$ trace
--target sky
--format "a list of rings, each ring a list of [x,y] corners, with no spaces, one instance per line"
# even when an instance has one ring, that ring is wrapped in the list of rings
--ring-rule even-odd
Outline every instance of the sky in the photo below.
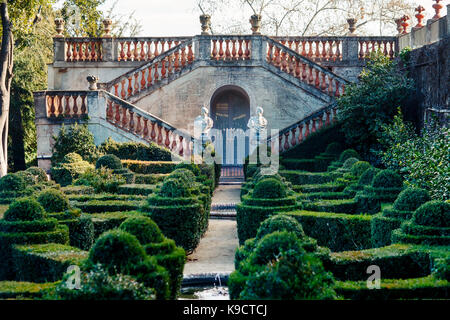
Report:
[[[143,30],[137,35],[142,36],[190,36],[197,35],[201,33],[199,18],[200,10],[197,6],[197,0],[107,0],[103,7],[108,10],[116,1],[115,13],[116,12],[122,15],[127,16],[133,12],[136,20],[140,22]],[[425,21],[435,13],[431,8],[433,2],[429,0],[418,0],[414,3],[421,4],[427,8]],[[445,4],[442,13],[443,17],[446,13]],[[417,23],[414,17],[412,22]],[[249,24],[249,33],[251,33]]]

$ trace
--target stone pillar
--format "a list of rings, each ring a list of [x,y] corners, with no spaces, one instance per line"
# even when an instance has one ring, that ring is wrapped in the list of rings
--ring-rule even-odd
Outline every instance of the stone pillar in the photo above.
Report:
[[[103,61],[118,61],[118,56],[117,41],[113,40],[115,39],[111,37],[107,38],[103,38],[101,39],[102,43],[102,51]]]
[[[65,61],[66,55],[66,49],[65,42],[65,38],[57,37],[56,37],[52,40],[54,40],[54,61]]]
[[[260,64],[264,61],[266,54],[267,43],[263,38],[262,36],[258,36],[256,35],[251,37],[251,60]]]
[[[359,58],[358,54],[359,46],[358,38],[356,37],[348,37],[343,41],[342,46],[342,51],[343,61],[352,61],[357,62]]]
[[[202,36],[195,36],[193,40],[194,44],[196,61],[197,60],[210,60],[211,56],[211,37],[209,36],[204,36],[200,35]]]

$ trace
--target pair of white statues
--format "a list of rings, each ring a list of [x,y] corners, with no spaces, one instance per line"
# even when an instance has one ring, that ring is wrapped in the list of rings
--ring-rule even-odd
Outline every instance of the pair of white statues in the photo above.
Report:
[[[209,116],[209,112],[206,107],[202,107],[201,111],[201,115],[196,118],[194,122],[195,127],[202,136],[208,136],[209,132],[213,126],[214,122]],[[254,130],[254,132],[258,135],[267,128],[267,119],[263,116],[263,112],[264,112],[262,107],[256,107],[256,114],[249,119],[247,126],[250,130]]]

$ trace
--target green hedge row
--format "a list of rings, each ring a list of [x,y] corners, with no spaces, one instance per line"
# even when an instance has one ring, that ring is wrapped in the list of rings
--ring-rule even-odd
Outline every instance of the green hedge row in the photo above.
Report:
[[[86,260],[88,253],[77,248],[61,244],[52,244],[22,245],[14,246],[12,252],[17,281],[50,282],[61,280],[70,265],[80,265]]]
[[[293,190],[297,192],[308,193],[330,192],[342,192],[346,186],[345,184],[340,184],[333,182],[330,183],[320,184],[303,185],[299,185],[293,186]]]
[[[96,200],[90,200],[92,201],[80,202],[75,202],[77,201],[72,202],[73,206],[80,209],[86,213],[98,213],[106,212],[129,211],[134,211],[138,209],[142,205],[142,201],[110,200],[104,201]]]
[[[149,185],[156,184],[163,181],[168,175],[169,174],[135,174],[135,184],[147,184]]]
[[[178,164],[177,162],[165,161],[143,161],[127,160],[123,160],[122,163],[125,167],[138,174],[166,174],[172,172]]]
[[[319,184],[323,184],[328,183],[333,181],[333,176],[329,173],[314,173],[302,171],[286,170],[282,170],[278,173],[288,181],[294,185],[304,185]]]
[[[372,216],[364,215],[357,215],[339,214],[323,212],[298,211],[283,213],[296,219],[301,223],[306,234],[318,241],[318,245],[327,247],[334,252],[353,250],[359,250],[371,248],[371,222]]]
[[[323,199],[318,201],[313,202],[309,202],[305,201],[303,204],[304,209],[310,211],[328,212],[341,213],[350,214],[354,214],[358,213],[358,203],[353,199],[349,199],[327,200]]]
[[[27,282],[5,281],[0,281],[0,299],[32,299],[41,298],[46,291],[54,289],[57,283],[39,283]]]
[[[90,215],[94,226],[94,238],[97,239],[101,234],[105,232],[119,227],[121,223],[122,223],[128,218],[143,215],[137,211],[130,211],[128,212],[113,212],[95,213]]]
[[[126,184],[118,187],[118,194],[125,195],[138,195],[147,196],[151,194],[155,191],[156,187],[155,185],[141,184]]]
[[[67,198],[72,201],[81,202],[95,201],[93,200],[100,201],[123,201],[127,200],[132,201],[140,201],[145,200],[146,196],[134,195],[122,195],[110,193],[101,193],[103,194],[87,195],[71,195]]]
[[[343,200],[352,198],[348,193],[344,192],[313,192],[311,193],[306,193],[300,194],[296,197],[299,201],[310,200],[310,201],[322,199],[327,200]]]

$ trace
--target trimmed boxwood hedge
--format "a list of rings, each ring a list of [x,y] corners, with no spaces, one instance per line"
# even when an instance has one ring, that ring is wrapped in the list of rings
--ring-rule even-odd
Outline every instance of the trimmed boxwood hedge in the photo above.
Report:
[[[155,191],[156,187],[155,185],[141,184],[127,184],[123,185],[118,186],[118,194],[127,195],[138,195],[147,196],[151,194]]]
[[[12,248],[12,255],[14,263],[14,267],[16,274],[17,281],[52,282],[61,280],[70,265],[81,265],[86,260],[88,253],[77,248],[66,245],[50,243],[51,244],[17,245]]]
[[[164,181],[164,179],[170,174],[135,174],[135,184],[142,184],[153,185]]]
[[[299,191],[305,193],[310,193],[331,192],[339,192],[343,191],[346,185],[341,183],[330,182],[332,183],[304,185],[294,186],[293,185],[293,190],[295,191]]]
[[[429,256],[426,252],[415,246],[400,244],[395,244],[386,247],[356,251],[347,251],[330,254],[329,259],[324,262],[324,265],[327,270],[332,272],[335,277],[339,280],[361,281],[368,279],[367,268],[371,265],[376,265],[380,267],[383,279],[405,279],[426,276],[430,274],[430,260]]]
[[[110,212],[98,213],[90,214],[90,216],[94,225],[94,239],[97,239],[101,234],[105,232],[119,227],[127,218],[142,215],[142,213],[135,211],[129,211],[127,212]]]
[[[302,171],[282,170],[278,173],[285,178],[294,185],[304,185],[319,184],[323,184],[328,183],[333,181],[333,176],[329,173],[314,173]]]
[[[317,240],[318,245],[327,247],[333,251],[361,250],[371,248],[371,222],[372,216],[366,215],[357,215],[339,214],[323,212],[301,211],[290,212],[282,213],[297,219],[301,224],[306,234],[311,237]]]
[[[387,217],[381,213],[374,216],[371,222],[371,233],[372,243],[375,248],[386,246],[391,244],[391,234],[393,230],[398,229],[403,221],[402,219]]]
[[[138,209],[141,205],[141,201],[112,200],[107,200],[103,201],[97,200],[89,200],[91,201],[79,202],[73,201],[72,203],[74,207],[81,209],[83,212],[90,213],[116,212],[117,211],[134,211]]]
[[[49,290],[53,290],[57,283],[39,283],[27,282],[5,281],[0,281],[0,299],[22,299],[27,298],[32,299],[41,298]]]
[[[306,193],[300,194],[297,196],[297,200],[302,201],[306,200],[310,200],[310,201],[322,199],[329,200],[338,200],[351,199],[352,197],[348,193],[344,192],[314,192],[310,193]]]
[[[146,161],[126,160],[122,160],[123,167],[126,167],[135,173],[140,174],[166,174],[172,172],[178,164],[177,162],[165,161]]]
[[[318,201],[310,202],[303,202],[303,206],[305,210],[313,211],[326,212],[342,213],[349,214],[354,214],[359,213],[357,203],[354,199],[343,199],[333,200],[323,199]]]

